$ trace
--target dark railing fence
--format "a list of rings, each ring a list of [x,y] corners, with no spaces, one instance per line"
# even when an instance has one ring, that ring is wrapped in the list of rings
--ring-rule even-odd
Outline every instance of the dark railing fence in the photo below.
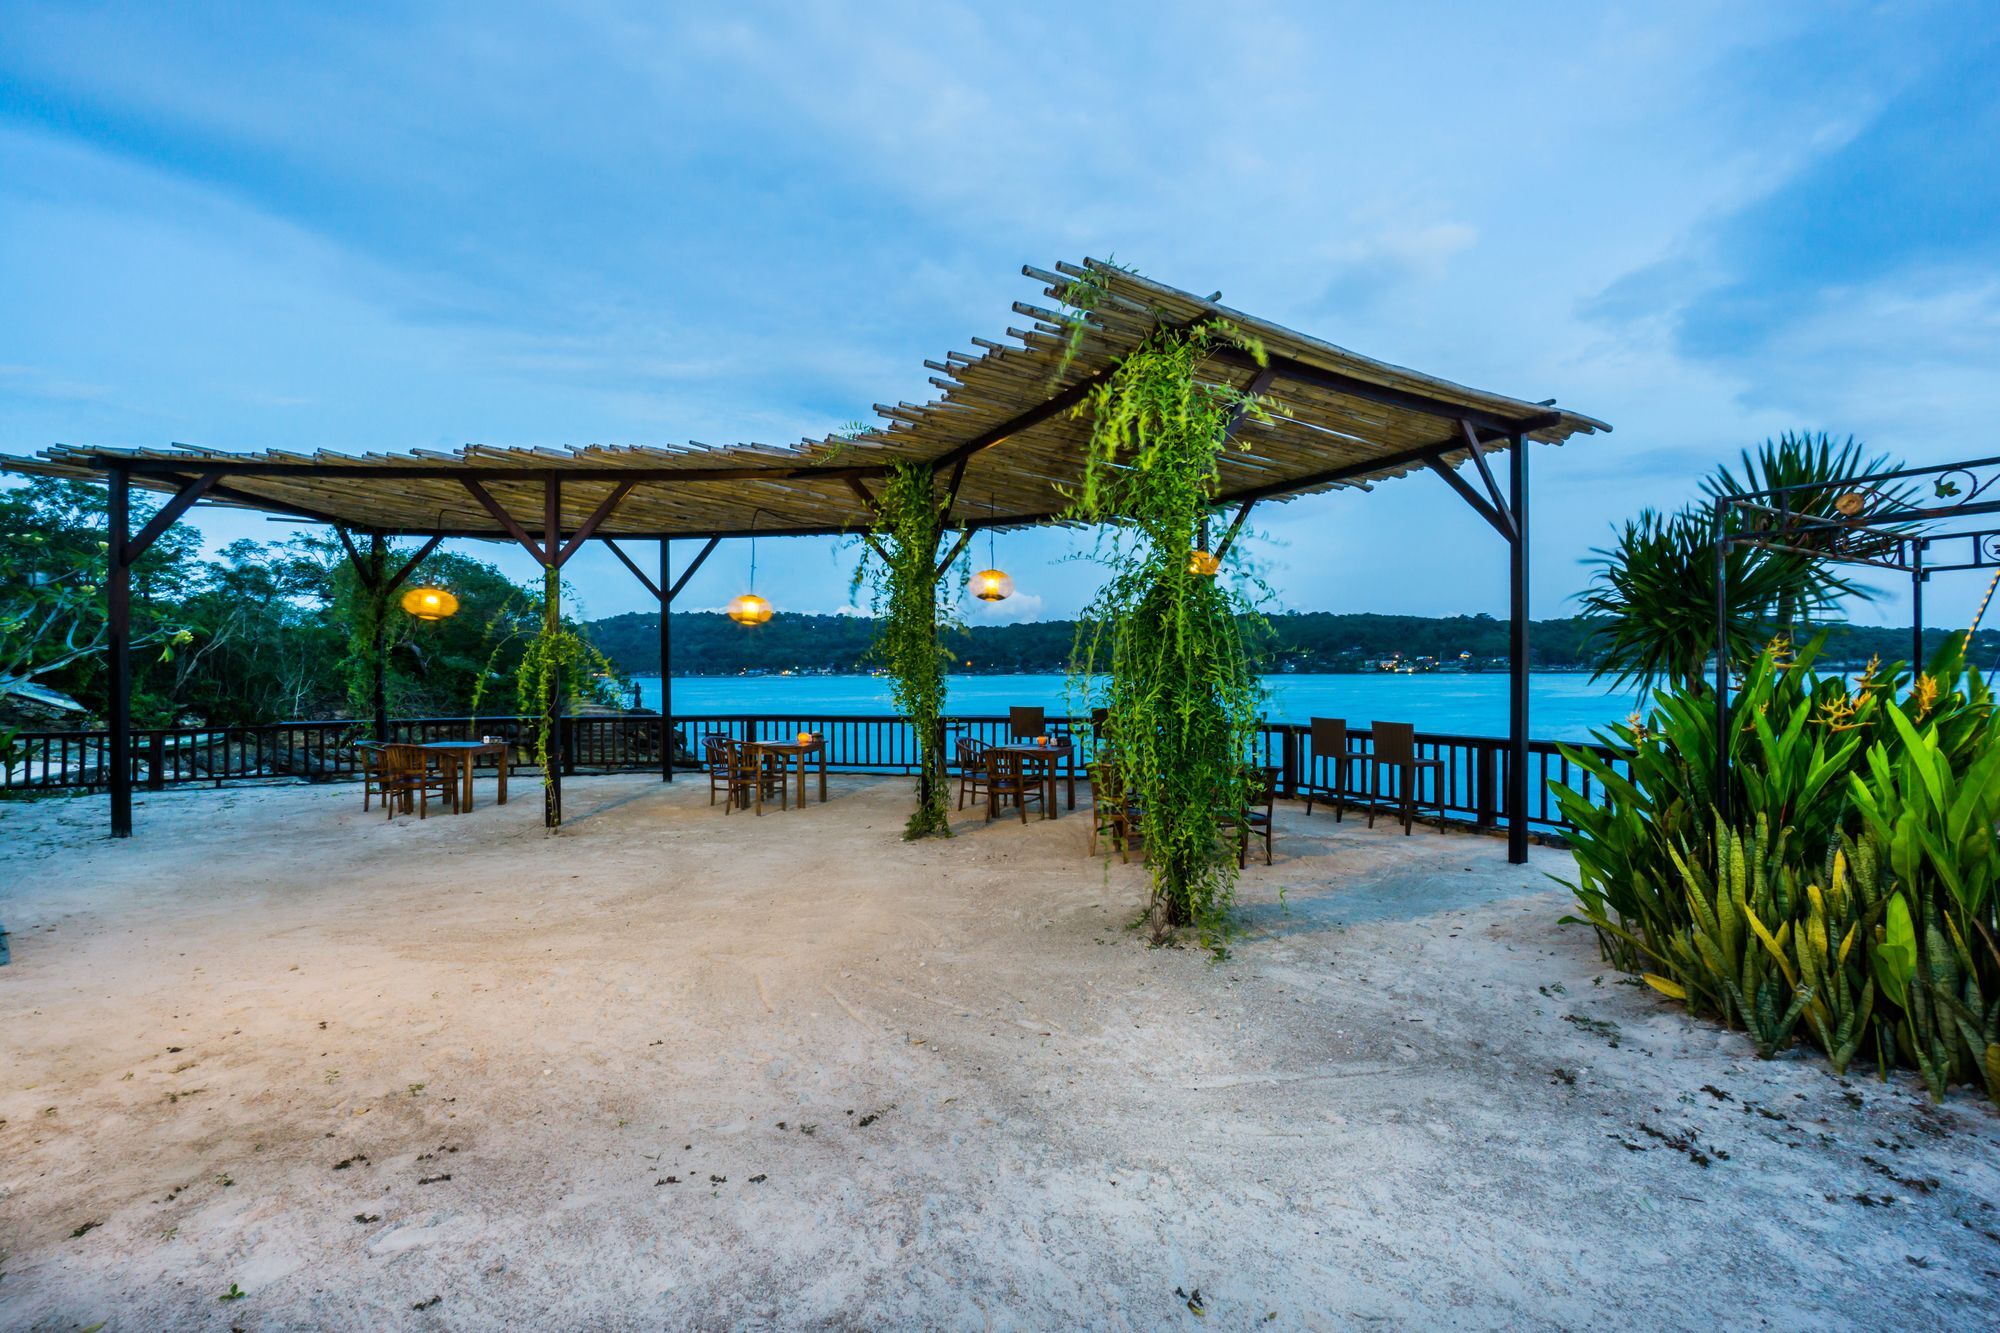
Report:
[[[300,721],[246,727],[137,729],[132,734],[132,782],[143,788],[281,777],[336,781],[360,776],[353,744],[366,730],[356,721]],[[914,774],[917,761],[914,729],[894,715],[677,714],[684,764],[700,757],[703,737],[716,733],[736,739],[778,740],[809,731],[826,736],[828,768],[849,773]],[[1505,739],[1419,732],[1419,756],[1442,760],[1441,791],[1446,816],[1483,828],[1502,825],[1510,757]],[[99,788],[108,780],[108,731],[20,732],[0,764],[0,794]],[[656,714],[572,715],[562,719],[564,773],[658,769],[662,721]],[[512,743],[512,768],[532,767],[535,718],[525,716],[404,718],[391,722],[391,740],[421,742],[493,735]],[[1550,792],[1551,783],[1565,783],[1592,797],[1591,780],[1549,741],[1529,741],[1530,824],[1548,832],[1568,829]],[[1294,797],[1302,785],[1317,780],[1308,725],[1267,721],[1259,727],[1260,761],[1280,771],[1279,793]],[[946,720],[947,744],[964,735],[993,743],[1008,740],[1006,716],[966,715]],[[1368,730],[1350,730],[1347,734],[1365,752],[1373,742]],[[1066,731],[1067,724],[1052,719],[1051,730]]]

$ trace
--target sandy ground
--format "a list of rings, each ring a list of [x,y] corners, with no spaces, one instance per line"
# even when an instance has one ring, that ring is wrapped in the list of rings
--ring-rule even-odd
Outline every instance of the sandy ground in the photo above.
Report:
[[[1841,1080],[1805,1058],[1756,1062],[1742,1038],[1693,1022],[1601,968],[1587,932],[1559,925],[1561,852],[1512,869],[1493,839],[1379,832],[1284,810],[1276,866],[1247,874],[1245,930],[1228,962],[1147,946],[1127,927],[1141,899],[1140,869],[1086,860],[1084,820],[984,826],[968,815],[954,841],[902,845],[903,781],[837,780],[832,803],[756,819],[709,809],[702,784],[631,777],[574,781],[567,830],[545,837],[535,797],[424,822],[363,817],[353,786],[207,790],[144,797],[133,841],[102,840],[102,800],[0,805],[0,917],[13,931],[13,963],[0,971],[0,1328],[954,1327],[1992,1327],[2000,1298],[2000,1116],[1969,1095],[1934,1109],[1907,1081]]]

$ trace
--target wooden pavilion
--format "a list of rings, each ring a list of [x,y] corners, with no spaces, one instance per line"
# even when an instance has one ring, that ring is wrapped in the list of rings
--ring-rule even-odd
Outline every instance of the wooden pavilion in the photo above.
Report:
[[[0,461],[7,470],[109,484],[110,786],[112,835],[131,834],[129,608],[131,567],[157,537],[199,501],[331,524],[343,535],[425,538],[419,557],[445,538],[511,540],[556,571],[589,539],[602,540],[661,602],[662,663],[667,662],[668,604],[719,541],[743,536],[860,534],[873,523],[872,488],[898,463],[929,463],[943,481],[947,523],[959,534],[938,565],[942,576],[976,530],[1061,522],[1065,491],[1080,480],[1091,425],[1073,410],[1156,330],[1225,322],[1262,345],[1266,359],[1219,347],[1207,362],[1216,379],[1281,405],[1268,419],[1240,415],[1230,428],[1241,447],[1223,456],[1215,502],[1236,510],[1214,553],[1224,555],[1254,505],[1424,471],[1435,472],[1496,531],[1510,551],[1511,680],[1506,800],[1510,860],[1526,860],[1528,795],[1529,463],[1527,446],[1610,429],[1603,422],[1541,402],[1521,401],[1384,363],[1098,261],[1023,271],[1042,284],[1050,306],[1014,303],[1025,326],[1007,328],[1008,343],[974,338],[975,351],[927,362],[940,395],[926,404],[876,404],[880,427],[791,446],[502,448],[351,454],[55,446],[35,457]],[[140,530],[130,530],[130,494],[134,486],[170,497]],[[677,580],[669,580],[668,539],[707,539]],[[652,578],[618,542],[659,541],[658,575]],[[1092,293],[1088,310],[1067,304],[1081,282]],[[387,578],[391,589],[415,567],[415,558]],[[1488,458],[1505,452],[1504,486]],[[980,497],[976,513],[957,503],[961,493]],[[671,744],[662,746],[663,777],[671,777]]]

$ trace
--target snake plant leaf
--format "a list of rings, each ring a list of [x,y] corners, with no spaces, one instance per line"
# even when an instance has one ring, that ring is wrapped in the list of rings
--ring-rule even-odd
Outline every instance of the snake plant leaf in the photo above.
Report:
[[[1876,980],[1884,996],[1899,1008],[1909,1008],[1908,987],[1915,970],[1916,956],[1916,938],[1907,902],[1899,891],[1891,896],[1872,957]]]

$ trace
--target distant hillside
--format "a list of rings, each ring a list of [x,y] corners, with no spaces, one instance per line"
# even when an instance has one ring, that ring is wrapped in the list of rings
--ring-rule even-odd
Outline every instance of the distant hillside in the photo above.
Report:
[[[1476,670],[1505,670],[1507,623],[1489,616],[1428,617],[1367,614],[1298,613],[1273,616],[1265,655],[1268,668],[1335,673],[1365,670],[1388,657],[1427,658]],[[872,669],[873,620],[858,617],[780,614],[763,626],[741,627],[717,612],[673,614],[673,670],[681,675],[731,675],[753,670],[854,672]],[[1075,637],[1073,621],[1047,621],[971,628],[950,638],[956,671],[973,674],[1060,673]],[[600,649],[623,670],[636,675],[659,672],[657,614],[631,613],[588,623],[587,630]],[[1536,621],[1530,638],[1534,664],[1543,670],[1587,667],[1588,620],[1573,617]],[[1862,662],[1876,654],[1889,661],[1908,657],[1908,630],[1881,627],[1833,626],[1828,660]],[[1976,656],[1989,664],[2000,656],[2000,633],[1984,630],[1977,637]],[[1934,651],[1947,631],[1933,631],[1926,639]]]

